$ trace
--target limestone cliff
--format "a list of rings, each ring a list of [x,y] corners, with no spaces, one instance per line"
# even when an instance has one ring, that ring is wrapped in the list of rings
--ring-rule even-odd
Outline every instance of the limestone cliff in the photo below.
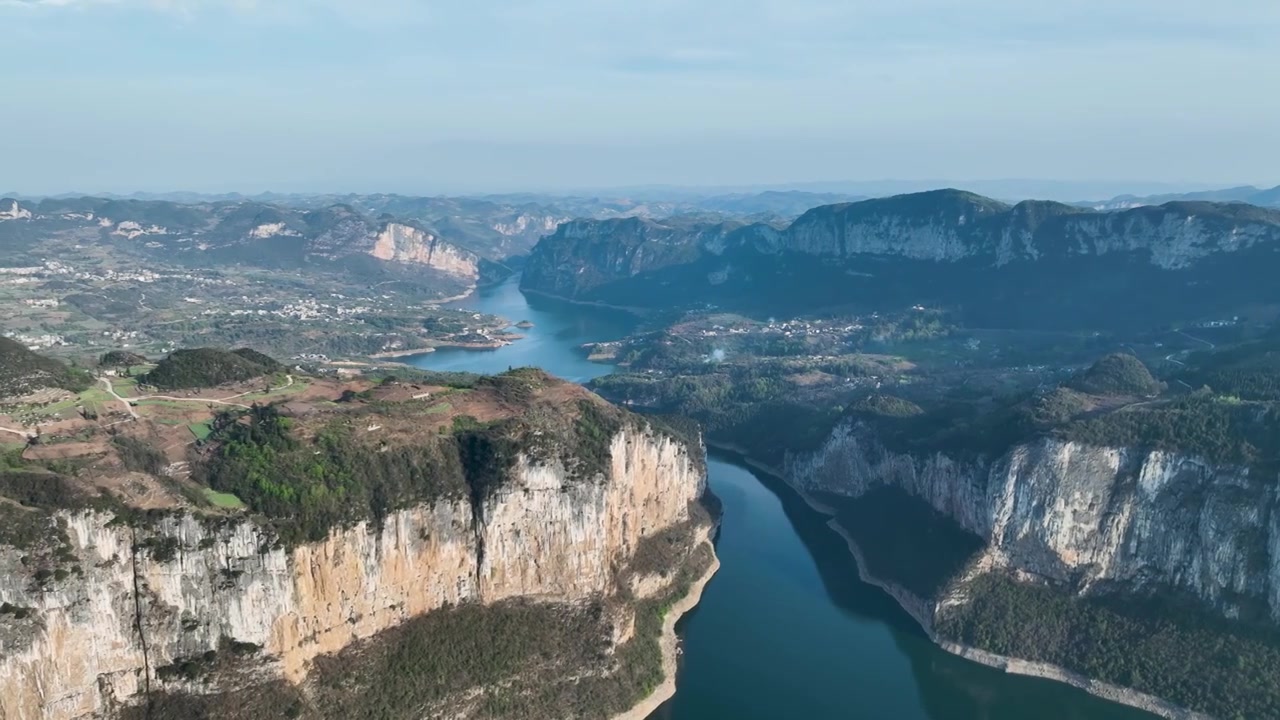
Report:
[[[679,219],[655,220],[630,217],[604,220],[577,220],[561,224],[555,232],[538,243],[525,268],[522,287],[567,297],[582,297],[595,288],[641,275],[693,264],[705,256],[717,257],[725,252],[732,238],[744,233],[755,234],[754,226],[744,226],[740,223],[703,224]]]
[[[1280,623],[1280,487],[1274,478],[1262,478],[1244,468],[1217,466],[1195,457],[1174,453],[1094,446],[1047,438],[1023,444],[994,459],[957,460],[942,454],[918,457],[888,451],[866,428],[848,425],[838,428],[817,453],[790,461],[787,475],[801,489],[857,497],[880,485],[897,487],[925,501],[989,543],[985,559],[990,565],[1022,571],[1085,594],[1105,589],[1135,590],[1175,588],[1190,594],[1227,617],[1268,617]]]
[[[378,233],[368,254],[381,260],[421,265],[449,274],[465,278],[473,282],[479,277],[478,257],[471,253],[451,245],[435,235],[415,227],[398,223],[386,223]]]
[[[0,221],[11,220],[30,220],[33,216],[31,211],[27,208],[21,205],[17,200],[6,198],[0,200]]]
[[[758,224],[624,220],[577,220],[540,241],[529,259],[521,287],[563,297],[633,306],[711,303],[723,306],[752,306],[762,311],[848,305],[876,311],[920,304],[963,307],[968,320],[979,326],[1056,325],[1097,328],[1121,322],[1156,324],[1234,311],[1249,303],[1277,297],[1270,279],[1278,269],[1275,250],[1280,247],[1280,211],[1250,206],[1183,202],[1104,213],[1051,202],[1029,201],[1013,206],[966,192],[943,190],[813,208],[786,227]],[[1135,310],[1121,318],[1111,311],[1121,301]],[[1127,293],[1140,292],[1149,302],[1136,305]],[[1187,287],[1196,286],[1195,303],[1189,301]]]
[[[33,578],[18,548],[0,547],[0,601],[17,611],[0,626],[0,716],[9,720],[110,717],[122,706],[138,704],[165,684],[162,669],[228,645],[257,646],[268,671],[296,683],[305,677],[313,659],[445,606],[522,598],[568,603],[613,595],[617,568],[627,562],[641,541],[689,520],[690,504],[703,494],[705,478],[700,451],[633,419],[611,436],[604,472],[585,482],[554,461],[521,454],[499,483],[480,495],[421,503],[392,513],[379,523],[368,521],[334,530],[323,541],[283,548],[269,531],[249,518],[212,520],[191,514],[168,515],[136,530],[103,510],[64,511],[57,515],[67,537],[65,552],[79,569],[65,576]]]

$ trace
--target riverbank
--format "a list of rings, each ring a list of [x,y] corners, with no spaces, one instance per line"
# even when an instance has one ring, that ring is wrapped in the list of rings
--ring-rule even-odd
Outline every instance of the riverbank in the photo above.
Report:
[[[721,566],[710,538],[712,530],[708,529],[699,541],[708,545],[711,552],[711,562],[704,574],[692,583],[688,593],[673,604],[664,617],[660,643],[662,655],[663,680],[647,697],[627,711],[614,716],[611,720],[645,720],[676,694],[676,677],[678,672],[679,638],[675,629],[681,618],[699,604],[705,587]]]
[[[777,479],[792,487],[786,480],[781,469],[768,464],[754,458],[747,449],[730,442],[708,439],[704,433],[704,444],[710,448],[733,454],[745,464],[752,468]],[[826,515],[834,512],[819,511]]]
[[[461,341],[455,342],[443,341],[419,348],[379,352],[368,356],[372,359],[381,360],[429,354],[441,349],[486,350],[493,350],[505,347],[525,337],[521,334],[513,333],[506,333],[499,337],[491,338],[490,340],[481,342],[467,342]]]
[[[879,588],[891,597],[921,628],[935,645],[954,655],[1010,674],[1051,680],[1069,685],[1106,700],[1145,711],[1169,720],[1216,720],[1214,717],[1185,708],[1160,698],[1131,689],[1099,681],[1052,664],[1008,657],[949,641],[938,636],[934,627],[935,606],[932,602],[891,581],[876,576],[868,572],[864,552],[849,532],[834,519],[835,510],[813,497],[780,474],[774,473],[814,511],[832,517],[826,524],[844,539],[856,565],[859,578],[864,582]]]
[[[952,655],[1014,675],[1039,678],[1066,684],[1108,701],[1145,711],[1169,720],[1217,720],[1211,716],[1182,707],[1158,697],[1127,688],[1095,680],[1056,665],[1003,656],[976,648],[952,642],[938,636],[934,627],[934,604],[898,584],[870,573],[863,550],[848,532],[835,519],[836,510],[803,490],[788,478],[782,470],[755,459],[745,449],[732,443],[706,440],[706,446],[736,455],[747,465],[782,482],[814,511],[829,518],[826,525],[843,539],[854,559],[860,581],[884,591],[915,621],[933,644]]]

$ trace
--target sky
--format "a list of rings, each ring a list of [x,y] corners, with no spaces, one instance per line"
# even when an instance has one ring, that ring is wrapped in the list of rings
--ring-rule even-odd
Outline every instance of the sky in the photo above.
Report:
[[[942,178],[969,179],[1024,178],[1213,186],[1280,183],[1280,1],[1267,0],[1075,0],[1055,3],[1021,0],[103,0],[0,0],[0,192],[262,191],[443,193],[558,190],[648,185],[782,186],[817,181]]]

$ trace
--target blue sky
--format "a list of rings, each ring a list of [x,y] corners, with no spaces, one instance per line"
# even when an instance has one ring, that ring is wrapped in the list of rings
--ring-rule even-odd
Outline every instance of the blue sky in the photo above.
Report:
[[[657,184],[738,185],[890,178],[1148,180],[1198,184],[1280,184],[1280,3],[1275,0],[1074,0],[1068,4],[1015,0],[34,0],[0,0],[0,192],[170,190],[467,192]]]

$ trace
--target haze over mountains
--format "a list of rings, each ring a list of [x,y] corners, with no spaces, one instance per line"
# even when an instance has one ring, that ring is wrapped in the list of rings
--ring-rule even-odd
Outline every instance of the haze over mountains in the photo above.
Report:
[[[195,265],[247,263],[264,267],[325,269],[441,283],[458,290],[511,275],[531,253],[524,288],[567,298],[647,306],[663,288],[663,301],[773,306],[802,309],[851,303],[878,309],[921,304],[963,308],[973,322],[988,324],[1106,325],[1111,302],[1138,303],[1129,320],[1145,323],[1208,318],[1237,310],[1250,298],[1263,303],[1276,294],[1270,273],[1280,268],[1280,208],[1280,189],[1237,188],[1180,195],[1122,196],[1106,202],[1069,204],[1040,200],[1009,203],[960,190],[939,190],[867,200],[837,193],[774,191],[661,200],[597,197],[553,197],[531,194],[462,198],[377,195],[266,195],[254,199],[171,194],[172,199],[50,198],[37,201],[0,199],[0,234],[14,250],[35,256],[44,233],[69,234]],[[1135,301],[1125,292],[1129,285],[1146,289]],[[1064,303],[1055,299],[1069,288],[1076,291]]]
[[[1042,201],[1026,201],[1013,205],[953,189],[814,208],[792,223],[698,222],[694,220],[582,220],[561,225],[556,234],[539,242],[525,268],[524,288],[570,298],[634,306],[673,303],[714,303],[728,306],[802,310],[851,305],[874,310],[919,304],[964,309],[968,321],[980,324],[1073,327],[1163,323],[1226,312],[1250,302],[1263,302],[1276,298],[1275,272],[1280,270],[1280,211],[1248,205],[1183,201],[1110,212]],[[1117,302],[1130,311],[1117,316]]]

